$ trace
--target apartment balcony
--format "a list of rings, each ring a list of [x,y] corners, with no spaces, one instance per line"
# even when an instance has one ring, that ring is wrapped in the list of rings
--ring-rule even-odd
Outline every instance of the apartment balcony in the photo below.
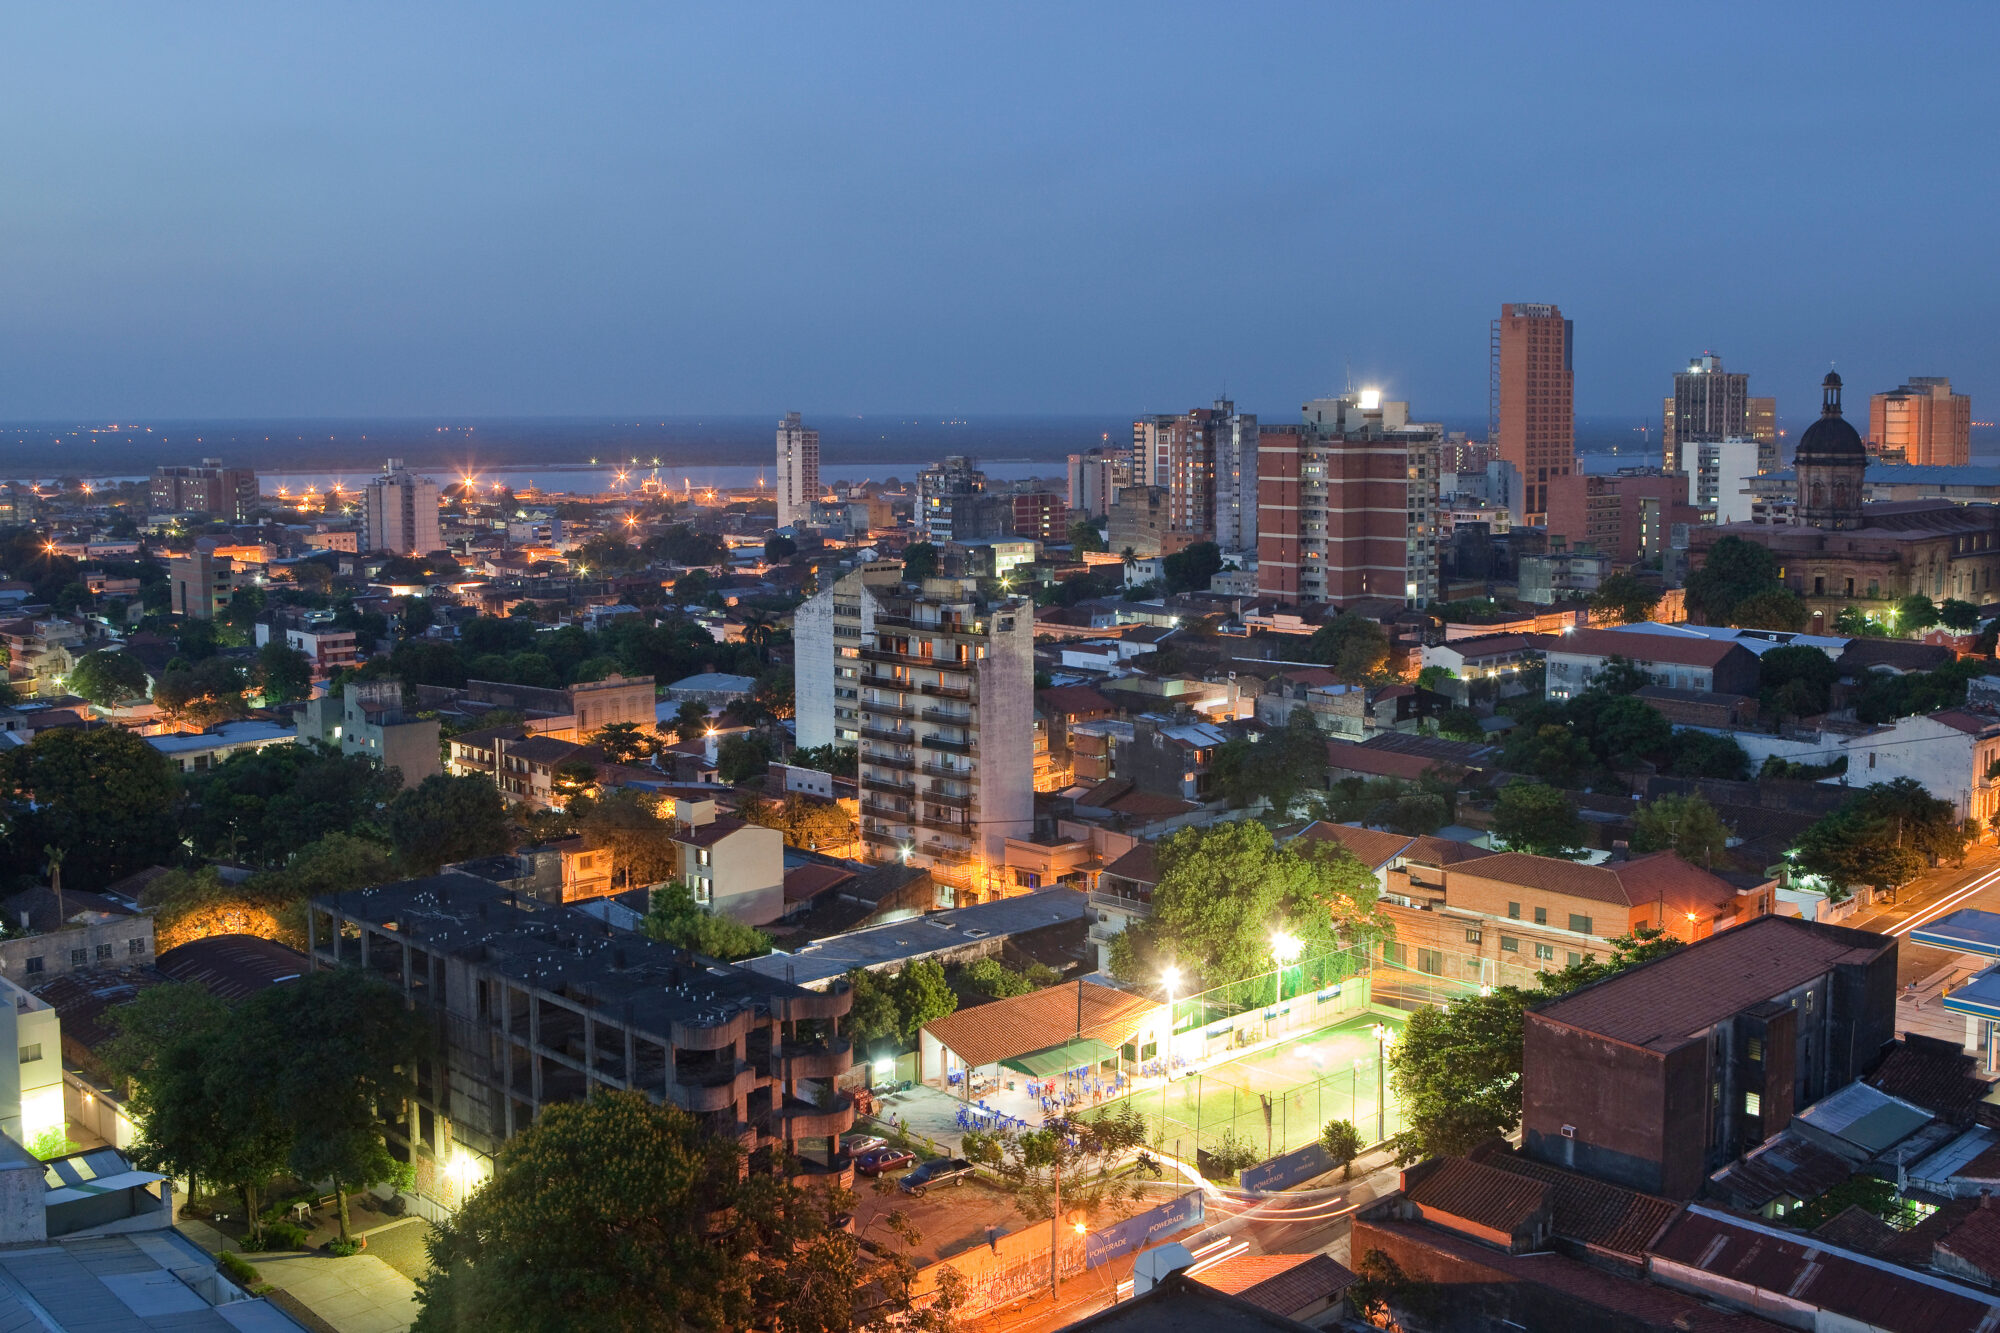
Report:
[[[842,1038],[830,1043],[789,1043],[773,1052],[773,1075],[786,1080],[804,1078],[832,1078],[846,1072],[852,1065],[852,1041]]]
[[[860,802],[860,811],[896,822],[909,823],[916,812],[908,809],[900,809],[888,803],[872,800],[864,796]]]
[[[932,762],[925,762],[919,765],[920,772],[932,777],[958,781],[973,781],[976,775],[976,770],[968,767],[954,767]]]
[[[770,1113],[773,1128],[782,1127],[781,1136],[791,1141],[843,1133],[852,1127],[854,1120],[854,1102],[850,1095],[840,1094],[827,1106],[823,1108],[804,1103],[789,1103]]]
[[[900,848],[911,839],[906,836],[897,834],[880,826],[871,826],[863,828],[862,837],[865,842],[875,845],[896,848]]]
[[[925,812],[916,816],[916,821],[925,827],[952,833],[962,837],[971,838],[973,831],[971,824],[957,817]]]
[[[935,734],[931,734],[923,737],[920,743],[923,748],[962,755],[969,755],[975,752],[975,742],[969,740],[957,740]]]
[[[895,744],[908,745],[916,743],[917,737],[913,731],[870,726],[865,724],[858,728],[859,736],[871,740]]]
[[[864,714],[875,717],[911,719],[918,715],[914,705],[888,702],[862,700],[859,705],[860,709]]]
[[[894,652],[882,648],[864,647],[859,650],[860,658],[865,661],[894,665],[963,673],[971,673],[975,668],[976,662],[969,658],[964,660],[928,657]]]
[[[921,799],[926,802],[958,809],[969,809],[974,798],[969,794],[958,794],[941,791],[933,787],[924,790],[921,794]]]
[[[961,727],[968,727],[976,725],[976,715],[969,711],[960,711],[935,708],[923,708],[920,715],[922,720],[933,723]]]
[[[913,758],[901,757],[873,752],[862,752],[859,756],[859,763],[882,768],[904,771],[914,771],[918,762]]]
[[[949,866],[969,865],[978,859],[976,853],[968,848],[962,848],[936,841],[932,841],[912,849],[917,853],[942,864]]]
[[[910,795],[916,794],[919,786],[913,781],[872,775],[866,779],[865,790],[885,790]]]
[[[694,1112],[718,1111],[731,1107],[755,1089],[764,1077],[757,1069],[746,1062],[736,1062],[733,1066],[696,1074],[677,1074],[673,1094],[674,1100],[685,1109]]]
[[[948,685],[940,682],[935,684],[927,683],[917,687],[920,693],[928,696],[953,699],[970,699],[972,695],[971,689]]]

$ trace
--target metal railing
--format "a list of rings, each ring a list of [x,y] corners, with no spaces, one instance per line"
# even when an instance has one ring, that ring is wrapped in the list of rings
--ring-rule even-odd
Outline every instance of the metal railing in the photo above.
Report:
[[[961,712],[928,707],[921,710],[921,718],[928,722],[963,727],[975,725],[976,717],[971,711]]]
[[[923,736],[920,744],[923,748],[963,755],[971,755],[975,750],[975,742],[968,740],[960,741],[934,734]]]

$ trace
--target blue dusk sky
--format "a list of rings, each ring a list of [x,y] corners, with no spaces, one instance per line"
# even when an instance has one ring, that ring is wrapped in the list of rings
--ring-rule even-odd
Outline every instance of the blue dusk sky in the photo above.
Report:
[[[1792,417],[1807,413],[1829,361],[1862,393],[1916,374],[1950,374],[1986,420],[2000,407],[2000,197],[2000,5],[1463,3],[1459,4],[527,5],[15,4],[0,31],[0,421],[57,418],[814,412],[1115,413],[1185,409],[1221,390],[1272,418],[1354,377],[1433,415],[1485,413],[1488,323],[1503,301],[1556,301],[1577,323],[1578,412],[1650,418],[1688,355],[1713,347]]]

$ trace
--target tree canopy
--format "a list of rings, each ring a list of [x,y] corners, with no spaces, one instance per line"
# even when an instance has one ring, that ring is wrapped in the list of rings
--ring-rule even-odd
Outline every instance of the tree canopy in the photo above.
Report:
[[[676,879],[654,887],[642,929],[651,938],[679,946],[726,963],[771,952],[771,940],[760,931],[729,917],[706,910],[698,904],[693,888]]]
[[[1236,737],[1217,747],[1210,764],[1210,781],[1216,793],[1239,808],[1265,802],[1273,818],[1286,819],[1301,796],[1326,788],[1327,739],[1307,706],[1294,706],[1284,726],[1252,737]]]
[[[1821,818],[1802,834],[1796,851],[1799,865],[1843,888],[1858,885],[1892,890],[1920,872],[1929,861],[1962,857],[1969,837],[1951,801],[1929,795],[1921,784],[1907,777],[1871,786],[1850,798],[1840,809]]]
[[[1576,859],[1585,851],[1587,834],[1576,807],[1564,791],[1552,786],[1516,781],[1502,788],[1493,811],[1492,833],[1511,850],[1564,859]]]
[[[1122,981],[1156,985],[1164,968],[1175,966],[1191,987],[1206,988],[1230,984],[1270,971],[1274,964],[1274,937],[1290,935],[1303,958],[1319,958],[1350,945],[1369,945],[1385,926],[1376,906],[1377,883],[1372,871],[1336,841],[1306,839],[1278,845],[1268,829],[1253,820],[1236,820],[1180,830],[1155,845],[1159,882],[1154,892],[1151,917],[1128,925],[1111,943],[1111,969]]]
[[[146,695],[149,680],[146,670],[137,658],[122,650],[102,649],[85,654],[67,676],[67,687],[74,693],[94,704],[107,707]]]
[[[1729,831],[1711,805],[1697,793],[1684,795],[1664,795],[1644,805],[1637,811],[1631,849],[1635,854],[1664,850],[1676,851],[1686,862],[1713,870],[1718,863],[1726,863]]]
[[[1660,599],[1658,588],[1642,580],[1631,571],[1620,571],[1603,578],[1591,601],[1592,609],[1602,614],[1616,616],[1622,624],[1637,624],[1649,620]]]
[[[387,832],[400,860],[414,874],[432,874],[445,864],[508,851],[512,838],[501,794],[489,779],[479,775],[453,776],[434,773],[415,787],[402,792],[388,805]]]
[[[1308,640],[1303,654],[1308,660],[1325,664],[1339,680],[1346,684],[1361,685],[1379,682],[1386,676],[1391,647],[1388,633],[1378,621],[1357,612],[1345,612],[1322,625]]]
[[[60,728],[41,731],[29,744],[6,754],[7,826],[16,869],[32,873],[52,846],[62,852],[65,879],[71,886],[97,888],[151,865],[172,863],[180,849],[174,812],[179,787],[170,761],[139,736],[116,726],[88,729]]]
[[[1689,574],[1684,588],[1687,609],[1700,615],[1707,624],[1729,624],[1739,602],[1782,588],[1776,559],[1766,547],[1738,536],[1723,536],[1711,546],[1701,567]]]
[[[265,867],[281,866],[302,846],[334,833],[373,831],[380,816],[379,807],[397,794],[397,779],[364,755],[349,755],[309,742],[236,752],[207,771],[187,778],[187,800],[181,815],[181,831],[199,854]]]

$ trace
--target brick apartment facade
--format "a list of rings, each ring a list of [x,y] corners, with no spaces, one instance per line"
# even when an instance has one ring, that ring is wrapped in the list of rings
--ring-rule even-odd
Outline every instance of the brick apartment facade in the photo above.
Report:
[[[1525,1015],[1522,1144],[1529,1157],[1668,1198],[1693,1198],[1710,1172],[1784,1128],[1795,1112],[1866,1072],[1895,1035],[1897,941],[1890,937],[1787,917],[1767,916],[1532,1009]]]
[[[1587,544],[1597,553],[1611,556],[1615,564],[1626,565],[1657,557],[1667,549],[1673,524],[1698,524],[1700,510],[1689,503],[1688,477],[1683,474],[1622,474],[1606,476],[1576,473],[1549,481],[1547,525],[1551,537],[1564,537],[1572,550]]]

